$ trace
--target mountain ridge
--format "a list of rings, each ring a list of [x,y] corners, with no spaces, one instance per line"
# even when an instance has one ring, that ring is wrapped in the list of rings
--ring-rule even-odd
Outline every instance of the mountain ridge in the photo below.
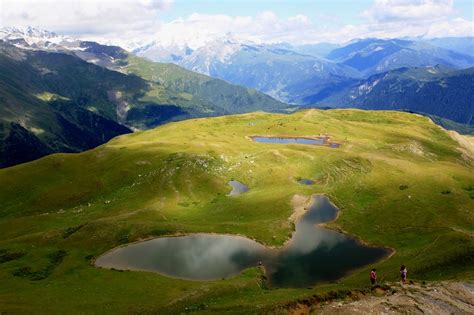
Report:
[[[474,109],[472,101],[474,97],[474,67],[461,70],[453,70],[443,66],[431,67],[419,68],[401,68],[375,75],[347,86],[325,98],[324,95],[315,95],[312,101],[322,105],[334,107],[354,107],[364,109],[384,109],[405,110],[443,117],[459,123],[470,125],[474,124]],[[321,97],[324,99],[316,100]]]
[[[104,142],[116,135],[134,130],[151,128],[166,122],[195,117],[213,116],[262,110],[286,112],[297,107],[281,103],[266,95],[256,92],[259,90],[290,103],[303,104],[308,106],[355,107],[370,109],[394,109],[405,110],[441,117],[437,121],[446,126],[454,126],[458,130],[470,130],[442,119],[447,118],[458,123],[469,124],[473,122],[468,103],[472,86],[466,85],[470,77],[469,73],[464,74],[465,83],[461,80],[439,89],[441,83],[432,84],[422,80],[414,86],[415,79],[403,77],[406,71],[419,72],[413,76],[430,74],[420,68],[392,68],[393,64],[387,64],[388,71],[372,73],[380,62],[393,55],[400,56],[400,51],[412,53],[418,49],[434,54],[441,52],[446,55],[446,49],[435,47],[425,40],[401,39],[386,40],[378,39],[363,39],[353,40],[343,45],[305,45],[299,53],[297,46],[286,44],[262,44],[239,40],[228,34],[203,46],[192,49],[186,45],[179,46],[185,56],[173,55],[174,62],[182,65],[159,63],[138,57],[119,47],[104,45],[91,41],[84,41],[29,27],[23,30],[12,28],[0,28],[0,38],[18,49],[10,57],[19,62],[25,55],[38,54],[42,52],[57,53],[54,58],[64,59],[61,54],[80,59],[98,67],[129,76],[134,86],[136,90],[125,93],[119,89],[104,90],[102,96],[84,97],[49,88],[38,78],[51,72],[48,67],[40,64],[36,66],[37,75],[25,75],[25,80],[17,84],[15,93],[4,93],[4,99],[17,97],[15,103],[20,104],[19,91],[23,90],[24,100],[35,106],[46,116],[45,121],[55,121],[59,127],[64,130],[84,126],[84,130],[78,133],[88,141],[83,141],[69,133],[69,140],[63,139],[61,144],[53,144],[49,139],[45,147],[39,145],[39,152],[56,152],[60,150],[76,152]],[[20,120],[18,114],[3,112],[3,140],[22,139],[36,143],[41,142],[43,128],[33,127]],[[389,71],[392,82],[397,82],[398,89],[410,92],[401,94],[393,89],[385,89],[382,95],[375,97],[373,88]],[[445,62],[443,66],[436,66],[437,71],[455,71],[452,64]],[[107,136],[101,128],[96,129],[97,135],[93,136],[94,124],[112,130]],[[83,104],[73,110],[66,104],[70,101]],[[432,40],[441,46],[454,40]],[[326,51],[325,57],[310,55],[316,51]],[[461,50],[468,38],[456,40]],[[63,71],[65,82],[73,82],[73,78]],[[429,84],[433,92],[430,99],[425,94]],[[28,96],[29,83],[35,91],[32,98]],[[209,74],[220,79],[189,71],[185,68]],[[463,100],[454,100],[450,95],[464,95]],[[368,65],[364,60],[365,53],[371,61]],[[31,156],[36,156],[38,152],[31,148]],[[4,76],[4,86],[8,86],[8,78]],[[233,82],[247,87],[231,85],[227,82]],[[51,81],[54,86],[67,85]],[[427,98],[432,100],[430,107],[426,102]],[[2,49],[3,54],[8,54],[8,49]],[[449,57],[460,55],[453,52]],[[383,54],[375,59],[374,54]],[[90,104],[99,101],[99,106]],[[438,59],[429,59],[431,63]]]
[[[8,166],[54,152],[77,152],[100,145],[115,136],[139,129],[146,129],[171,121],[194,117],[214,116],[260,110],[285,110],[289,106],[256,91],[191,72],[175,65],[154,63],[134,56],[117,46],[107,46],[92,42],[72,40],[65,43],[62,39],[53,45],[47,40],[56,35],[48,32],[39,32],[46,40],[20,41],[16,38],[0,41],[0,57],[2,72],[0,90],[0,107],[3,135],[0,139],[1,155],[0,167]],[[3,145],[4,140],[8,144],[13,138],[21,142],[30,154],[20,154],[14,145]],[[24,117],[28,110],[40,114]],[[38,152],[33,147],[41,142]]]
[[[455,69],[460,69],[474,66],[474,57],[461,52],[469,42],[467,38],[457,40],[457,52],[445,48],[453,39],[440,40],[412,39],[380,39],[372,38],[352,40],[344,44],[295,45],[287,44],[260,44],[235,39],[231,35],[208,42],[207,45],[186,51],[186,53],[178,52],[166,60],[182,66],[186,68],[231,82],[254,88],[285,102],[301,105],[311,105],[312,96],[318,93],[329,93],[350,85],[359,79],[365,79],[375,74],[406,67],[420,67],[442,65]],[[139,55],[143,54],[152,59],[159,60],[162,55],[155,55],[150,51],[137,49],[133,52]],[[153,45],[146,48],[153,49]]]

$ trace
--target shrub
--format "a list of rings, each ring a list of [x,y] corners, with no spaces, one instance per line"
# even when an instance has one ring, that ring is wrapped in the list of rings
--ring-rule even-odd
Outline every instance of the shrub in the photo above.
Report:
[[[21,252],[10,252],[6,250],[0,250],[0,263],[3,263],[18,259],[25,255],[25,253]]]
[[[17,277],[23,277],[28,278],[33,281],[43,280],[49,277],[53,272],[56,267],[62,262],[64,258],[67,254],[67,252],[63,250],[59,250],[47,255],[49,260],[49,264],[43,268],[38,270],[34,271],[29,267],[23,267],[15,270],[11,273]]]

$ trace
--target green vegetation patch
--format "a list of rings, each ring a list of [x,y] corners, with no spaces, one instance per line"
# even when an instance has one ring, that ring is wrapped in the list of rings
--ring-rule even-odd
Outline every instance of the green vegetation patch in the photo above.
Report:
[[[3,263],[11,261],[16,260],[24,256],[26,254],[23,252],[14,252],[3,249],[0,249],[0,264]]]
[[[291,302],[341,291],[365,288],[369,284],[368,271],[376,267],[381,280],[398,281],[400,264],[406,264],[410,280],[474,279],[474,215],[474,168],[471,160],[462,154],[457,143],[444,131],[423,117],[402,112],[346,110],[306,110],[289,115],[258,113],[188,120],[118,137],[95,149],[78,154],[55,154],[36,161],[0,170],[0,248],[28,254],[0,265],[0,310],[14,313],[31,313],[39,309],[47,313],[58,313],[66,309],[71,313],[184,313],[271,313]],[[171,278],[150,272],[118,272],[94,267],[91,262],[105,252],[117,246],[151,237],[196,233],[224,233],[249,237],[269,246],[283,246],[295,229],[290,220],[295,195],[309,196],[316,193],[326,194],[341,210],[340,215],[329,227],[342,230],[369,244],[388,247],[396,251],[390,258],[354,272],[335,283],[323,283],[312,288],[290,289],[268,289],[261,269],[252,268],[233,278],[213,281],[191,281]],[[328,135],[341,146],[336,149],[323,146],[257,143],[248,138],[255,135],[270,136],[307,136]],[[238,196],[229,197],[231,178],[249,186],[249,191]],[[300,185],[294,178],[315,179],[316,185]],[[19,279],[47,279],[39,285]],[[52,248],[64,250],[55,254],[54,259],[49,256]]]
[[[47,255],[49,262],[50,263],[43,268],[33,271],[31,267],[24,267],[17,269],[12,272],[12,275],[16,277],[22,277],[27,278],[33,281],[37,281],[45,279],[49,277],[57,266],[60,265],[67,253],[65,250],[59,250]]]
[[[53,93],[45,91],[46,92],[39,93],[34,95],[41,100],[48,102],[54,101],[57,100],[69,101],[71,99],[67,97],[66,97]]]

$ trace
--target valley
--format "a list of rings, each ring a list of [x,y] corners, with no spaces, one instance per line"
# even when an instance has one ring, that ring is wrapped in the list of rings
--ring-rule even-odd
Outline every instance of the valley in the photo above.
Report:
[[[213,116],[259,110],[284,111],[292,106],[281,103],[262,93],[191,72],[174,65],[156,63],[132,56],[119,47],[105,46],[84,41],[78,53],[70,47],[60,47],[54,51],[25,49],[0,41],[0,96],[2,101],[0,109],[0,168],[32,160],[54,152],[80,152],[97,146],[118,135],[129,133],[135,130],[151,128],[167,122],[194,117]]]
[[[385,281],[397,281],[400,263],[408,266],[411,280],[420,281],[435,281],[451,279],[473,279],[473,196],[474,178],[472,155],[445,131],[423,116],[395,111],[323,110],[312,109],[289,114],[254,113],[185,120],[117,137],[105,144],[83,153],[53,154],[35,161],[0,170],[1,191],[0,234],[0,310],[9,313],[56,313],[66,309],[72,313],[153,313],[209,312],[250,313],[275,312],[300,299],[368,286],[367,272],[374,264]],[[346,233],[367,244],[393,249],[393,254],[386,259],[360,267],[342,278],[330,279],[302,288],[274,288],[266,283],[264,270],[253,263],[240,274],[223,279],[202,281],[177,279],[150,272],[111,270],[93,267],[93,261],[112,248],[146,239],[196,233],[241,235],[270,247],[281,247],[295,232],[293,210],[306,211],[296,206],[314,194],[325,194],[341,211],[336,221],[325,223],[324,228]],[[341,145],[337,149],[318,145],[253,142],[250,135],[273,137],[314,137],[325,135]],[[248,186],[248,191],[230,197],[229,180],[236,180]],[[301,185],[299,179],[312,179],[313,185]]]
[[[381,110],[400,110],[428,115],[444,127],[468,134],[473,134],[473,73],[474,57],[467,53],[465,48],[471,38],[424,40],[376,39],[353,40],[345,44],[333,45],[321,43],[316,45],[258,44],[236,39],[229,35],[214,40],[199,48],[174,51],[155,42],[129,52],[122,48],[73,38],[30,27],[23,30],[15,28],[0,28],[0,95],[2,102],[0,109],[0,168],[27,162],[52,153],[63,152],[79,152],[96,147],[119,135],[155,127],[164,123],[198,117],[207,117],[261,111],[287,113],[304,108],[355,108]],[[455,43],[455,51],[447,50],[447,43]]]
[[[474,314],[474,22],[470,0],[263,1],[169,0],[72,1],[54,0],[0,0],[0,315],[15,314],[343,314]]]
[[[473,115],[472,72],[474,61],[472,54],[473,37],[435,39],[431,40],[413,39],[379,39],[375,38],[357,39],[338,45],[326,43],[311,45],[292,45],[288,43],[272,44],[261,44],[239,40],[230,36],[224,36],[196,49],[177,50],[172,55],[175,59],[169,59],[166,49],[159,42],[134,49],[135,54],[155,60],[172,62],[194,71],[226,80],[233,83],[254,88],[270,95],[283,102],[313,107],[322,107],[326,106],[334,108],[346,107],[368,109],[386,109],[405,110],[434,115],[467,125],[472,125],[471,119]]]

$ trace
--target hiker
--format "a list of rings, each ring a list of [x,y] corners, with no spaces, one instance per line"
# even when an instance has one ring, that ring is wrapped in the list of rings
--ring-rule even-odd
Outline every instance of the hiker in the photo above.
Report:
[[[377,277],[376,270],[377,269],[373,268],[370,273],[370,280],[372,285],[374,285],[376,282]]]
[[[401,280],[402,284],[405,284],[406,283],[407,275],[407,270],[405,266],[405,265],[402,264],[400,268],[400,272]]]

